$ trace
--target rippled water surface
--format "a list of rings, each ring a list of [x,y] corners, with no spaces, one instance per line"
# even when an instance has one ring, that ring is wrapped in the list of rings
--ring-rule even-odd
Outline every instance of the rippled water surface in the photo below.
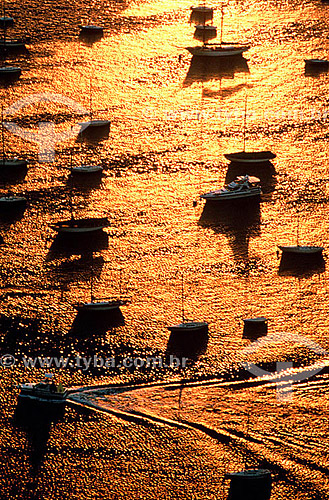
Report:
[[[251,45],[244,60],[224,66],[192,60],[185,48],[193,44],[193,28],[189,23],[189,0],[85,2],[7,0],[7,12],[16,19],[13,36],[28,36],[29,54],[16,57],[23,74],[16,84],[0,90],[3,109],[36,93],[57,94],[52,103],[30,101],[10,119],[26,131],[40,133],[40,122],[50,122],[59,134],[87,118],[64,104],[67,97],[88,111],[91,104],[94,117],[111,119],[111,134],[96,143],[73,138],[57,143],[54,162],[41,162],[38,145],[4,130],[5,152],[30,159],[25,179],[1,179],[1,193],[24,194],[28,200],[25,212],[9,219],[2,215],[0,231],[5,243],[0,247],[2,300],[0,321],[1,353],[10,353],[18,359],[17,367],[1,368],[1,499],[185,498],[190,499],[224,499],[228,495],[223,473],[249,466],[267,466],[274,474],[273,499],[328,499],[328,494],[327,369],[292,386],[287,381],[255,380],[242,363],[253,362],[267,372],[282,367],[308,376],[308,368],[322,360],[327,368],[329,310],[326,264],[304,271],[283,269],[276,253],[277,244],[295,244],[299,228],[299,243],[329,247],[328,198],[329,194],[328,147],[328,74],[304,75],[304,58],[329,58],[329,6],[318,1],[229,2],[225,7],[224,40],[238,40]],[[19,382],[39,380],[45,370],[23,368],[21,355],[34,356],[166,356],[178,349],[166,328],[181,321],[183,273],[185,318],[209,322],[209,334],[197,339],[187,339],[178,351],[189,358],[186,369],[69,369],[53,370],[67,387],[155,381],[177,384],[89,393],[85,397],[102,411],[67,405],[64,415],[40,414],[21,419],[15,411]],[[246,172],[227,163],[223,154],[243,149],[244,110],[246,109],[246,150],[271,149],[278,157],[266,167],[250,166],[250,174],[260,176],[263,190],[261,205],[215,213],[206,210],[199,196]],[[129,300],[122,308],[124,320],[115,325],[80,322],[73,305],[89,298],[92,275],[96,297],[124,295]],[[76,217],[108,216],[112,225],[105,234],[87,240],[81,245],[57,242],[51,224],[70,217],[70,205]],[[99,183],[83,185],[69,180],[68,165],[103,164],[105,174]],[[248,350],[252,340],[243,335],[243,317],[268,317],[268,339]],[[78,40],[80,23],[97,23],[105,26],[105,37],[91,45]],[[113,408],[126,413],[136,412],[147,420],[139,422],[107,412]],[[215,24],[220,25],[220,9],[215,10]]]

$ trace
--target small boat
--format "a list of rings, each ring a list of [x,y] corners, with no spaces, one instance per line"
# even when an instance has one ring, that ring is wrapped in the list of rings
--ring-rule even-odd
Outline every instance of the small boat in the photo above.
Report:
[[[20,67],[5,66],[1,67],[0,68],[0,82],[3,83],[11,83],[17,81],[20,77],[22,73],[22,71]]]
[[[16,208],[20,208],[26,205],[27,201],[27,199],[26,198],[21,196],[7,195],[8,196],[4,196],[0,197],[0,208],[6,210],[14,209]]]
[[[76,219],[72,218],[68,220],[60,221],[54,224],[50,227],[59,233],[89,233],[99,231],[105,228],[110,226],[108,218],[88,218]]]
[[[329,60],[321,59],[304,59],[306,69],[307,67],[311,68],[310,67],[315,69],[318,68],[328,69],[329,67]]]
[[[184,320],[183,318],[183,322],[179,324],[167,327],[170,332],[174,334],[191,334],[208,333],[208,323],[206,322],[200,322]]]
[[[23,169],[27,168],[28,162],[25,160],[21,160],[17,158],[11,158],[3,157],[0,161],[0,172],[1,174],[1,169],[6,169],[14,171],[14,170]]]
[[[247,105],[247,97],[246,95],[245,104],[244,114],[243,133],[243,151],[231,153],[224,154],[224,157],[233,163],[252,164],[259,164],[266,163],[276,158],[276,154],[275,154],[270,151],[254,151],[246,152],[246,139]]]
[[[46,403],[52,403],[61,404],[65,403],[68,392],[61,384],[56,385],[52,380],[53,378],[53,374],[46,374],[44,380],[38,383],[27,383],[19,385],[20,391],[18,398],[23,399],[27,399],[34,400]]]
[[[228,500],[270,500],[272,487],[272,481],[271,472],[266,469],[245,469],[243,471],[225,474],[225,479],[230,479],[230,485],[229,489]]]
[[[190,22],[198,24],[199,23],[205,24],[207,21],[211,21],[213,19],[214,9],[213,7],[209,7],[204,4],[202,5],[196,6],[192,6],[190,7],[191,13],[190,18]]]
[[[80,28],[80,32],[79,34],[80,38],[102,38],[104,34],[104,30],[103,27],[98,26],[94,25],[80,25],[79,28]]]
[[[75,304],[74,307],[78,312],[94,313],[95,312],[108,312],[120,309],[120,306],[125,305],[126,301],[118,299],[96,300],[93,296],[91,302]]]
[[[81,166],[73,167],[71,169],[71,174],[74,175],[89,176],[93,175],[100,174],[103,172],[103,167],[102,167],[98,165],[79,165]]]
[[[250,152],[242,151],[239,152],[224,154],[225,158],[232,162],[241,163],[264,163],[272,160],[276,158],[276,154],[275,154],[270,151],[264,151]]]
[[[267,318],[263,317],[256,317],[252,318],[249,318],[243,319],[244,326],[243,333],[246,336],[257,336],[266,335],[268,330],[268,327]]]
[[[310,256],[308,257],[314,256],[314,257],[318,256],[321,257],[324,250],[323,246],[300,245],[299,242],[299,236],[300,230],[299,226],[300,224],[299,215],[299,211],[297,211],[297,216],[296,239],[296,245],[278,245],[278,247],[282,252],[282,256],[286,255],[288,259],[288,257],[299,256],[300,258]]]
[[[239,176],[232,182],[225,187],[224,188],[206,193],[200,196],[200,198],[209,201],[221,202],[222,201],[243,199],[260,197],[261,193],[261,188],[259,184],[260,180],[257,178],[247,175],[243,176]]]
[[[90,87],[89,108],[89,116],[90,120],[85,122],[80,123],[80,130],[79,135],[83,137],[84,136],[96,137],[99,135],[109,135],[111,123],[110,120],[102,120],[98,119],[94,120],[93,117],[92,89],[92,82],[90,78]]]
[[[91,299],[90,302],[79,303],[72,306],[80,313],[92,314],[97,313],[109,313],[119,311],[121,306],[127,304],[127,300],[123,300],[119,298],[110,297],[108,298],[101,298],[97,299],[94,295],[93,291],[94,289],[94,276],[93,269],[91,267],[90,291],[90,295]],[[119,292],[121,295],[121,271],[120,274],[120,279]]]
[[[16,39],[8,39],[4,40],[0,40],[0,54],[25,53],[28,51],[28,50],[24,41]]]
[[[222,6],[221,14],[220,43],[208,43],[207,39],[216,38],[217,31],[216,27],[207,25],[207,20],[212,19],[213,9],[212,10],[210,18],[204,17],[202,23],[196,31],[195,36],[200,40],[198,30],[202,35],[203,46],[187,47],[187,49],[193,56],[200,57],[229,57],[241,55],[251,47],[245,44],[239,44],[228,42],[223,42],[223,28],[224,10]],[[201,6],[200,15],[201,20],[203,15],[205,16],[206,8],[205,6]],[[209,32],[209,36],[207,37],[207,29]],[[211,35],[215,34],[215,36]]]
[[[5,29],[14,25],[14,20],[12,17],[3,15],[5,16],[3,16],[0,17],[0,27],[1,29]]]
[[[296,245],[286,246],[278,245],[278,247],[282,252],[284,254],[306,255],[321,255],[324,250],[324,248],[320,246],[304,246]]]

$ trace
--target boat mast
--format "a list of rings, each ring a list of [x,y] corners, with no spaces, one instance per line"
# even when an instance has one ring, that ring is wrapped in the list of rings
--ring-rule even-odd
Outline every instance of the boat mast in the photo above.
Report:
[[[244,115],[243,132],[243,152],[245,152],[246,146],[246,130],[247,112],[247,96],[246,94],[245,100]]]
[[[299,244],[300,229],[299,231],[299,211],[297,207],[297,228],[296,232],[297,242],[297,247],[301,246]]]
[[[220,33],[220,46],[222,46],[223,38],[223,28],[224,12],[224,7],[222,3],[221,10],[221,16]]]
[[[181,291],[181,297],[182,302],[181,304],[182,318],[182,322],[183,324],[185,323],[185,319],[184,302],[184,274],[182,273]]]
[[[94,276],[93,269],[93,265],[91,265],[91,269],[90,284],[91,301],[92,302],[94,302],[95,298],[93,292]],[[92,255],[92,260],[93,258],[93,253]]]
[[[2,145],[2,159],[4,163],[5,161],[5,144],[4,127],[4,115],[3,106],[2,104],[1,111],[1,127]]]
[[[89,109],[90,121],[92,121],[92,80],[90,76],[89,94],[90,93],[89,105]]]

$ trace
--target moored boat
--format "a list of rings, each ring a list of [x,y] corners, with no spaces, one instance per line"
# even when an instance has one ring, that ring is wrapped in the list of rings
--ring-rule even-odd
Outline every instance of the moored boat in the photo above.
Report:
[[[110,224],[108,218],[105,217],[101,218],[86,218],[76,219],[72,218],[68,220],[60,221],[52,225],[50,227],[59,233],[89,233],[99,231],[109,226]]]
[[[258,151],[250,152],[243,151],[237,152],[224,154],[225,158],[232,162],[241,163],[264,163],[272,160],[276,158],[276,154],[275,154],[270,151]]]
[[[259,184],[260,180],[257,178],[246,175],[237,177],[234,181],[230,183],[225,187],[221,189],[209,192],[201,195],[200,198],[209,201],[214,201],[219,202],[223,201],[243,199],[252,198],[259,198],[261,194],[261,188]]]

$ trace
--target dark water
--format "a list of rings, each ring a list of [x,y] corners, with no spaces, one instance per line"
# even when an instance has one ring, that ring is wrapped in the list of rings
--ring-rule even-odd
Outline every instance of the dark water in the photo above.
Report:
[[[327,212],[328,194],[328,75],[305,76],[303,58],[328,57],[328,7],[318,2],[232,2],[225,8],[224,39],[238,39],[252,46],[243,62],[222,68],[193,61],[184,47],[191,45],[193,29],[188,23],[190,2],[42,2],[7,2],[8,13],[17,19],[13,34],[30,37],[29,55],[16,58],[24,73],[16,85],[0,89],[3,108],[42,91],[68,97],[88,110],[91,97],[94,116],[112,120],[110,138],[90,143],[73,138],[56,144],[55,163],[38,162],[38,145],[5,131],[6,151],[31,160],[25,179],[2,179],[1,192],[24,193],[28,201],[25,212],[10,218],[2,216],[0,230],[5,242],[0,248],[2,297],[0,322],[1,354],[63,356],[166,355],[170,332],[166,327],[181,320],[181,273],[184,277],[186,318],[209,322],[209,333],[193,352],[193,341],[186,345],[190,359],[186,370],[90,370],[84,373],[77,369],[53,370],[66,386],[184,380],[184,387],[158,387],[91,397],[100,407],[140,412],[187,424],[181,428],[149,421],[139,425],[110,415],[68,406],[64,415],[15,418],[17,383],[39,380],[45,370],[24,368],[21,362],[14,368],[1,368],[1,499],[37,499],[160,498],[225,499],[228,485],[222,484],[224,473],[249,465],[270,467],[275,477],[273,499],[317,499],[328,498],[327,370],[295,385],[292,396],[284,382],[278,391],[275,382],[240,384],[252,375],[240,364],[247,360],[273,372],[280,361],[299,371],[321,360],[326,365],[328,348],[328,272],[324,265],[307,272],[280,270],[276,244],[295,244],[298,218],[300,243],[329,247]],[[260,176],[264,191],[260,207],[215,215],[192,203],[202,193],[218,187],[242,172],[228,165],[222,154],[242,149],[244,108],[247,97],[246,149],[270,149],[278,155],[271,166],[249,172]],[[122,293],[130,298],[123,308],[124,324],[89,324],[77,319],[73,304],[90,298],[90,277],[94,274],[95,295],[102,297]],[[57,98],[57,102],[27,104],[12,120],[37,134],[39,122],[53,122],[59,133],[84,120]],[[70,217],[70,202],[76,216],[108,216],[112,224],[107,234],[78,244],[57,242],[51,224]],[[269,317],[269,335],[281,334],[252,352],[244,351],[252,342],[243,335],[243,317]],[[70,183],[67,167],[72,158],[73,164],[101,163],[106,171],[100,183],[88,186]],[[78,26],[82,21],[104,24],[106,37],[91,46],[78,40]],[[189,380],[218,380],[215,384],[188,386]],[[219,26],[219,10],[214,18]]]

